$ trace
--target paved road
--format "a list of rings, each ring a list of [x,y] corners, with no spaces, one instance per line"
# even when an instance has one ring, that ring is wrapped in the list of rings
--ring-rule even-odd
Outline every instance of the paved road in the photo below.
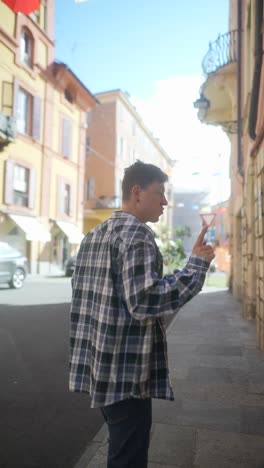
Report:
[[[13,290],[2,284],[0,286],[0,304],[19,305],[33,305],[48,304],[69,303],[71,300],[71,279],[66,277],[40,277],[34,276],[27,279],[22,289],[18,290]]]
[[[0,468],[73,468],[90,441],[102,425],[102,417],[99,411],[89,409],[89,397],[68,392],[68,330],[69,302],[59,303],[62,297],[70,298],[70,283],[68,279],[55,280],[55,282],[43,281],[29,281],[21,291],[0,290],[0,373],[1,377],[0,394]],[[27,305],[35,302],[38,297],[42,305]],[[57,304],[42,304],[54,300]],[[9,305],[15,302],[22,305]]]

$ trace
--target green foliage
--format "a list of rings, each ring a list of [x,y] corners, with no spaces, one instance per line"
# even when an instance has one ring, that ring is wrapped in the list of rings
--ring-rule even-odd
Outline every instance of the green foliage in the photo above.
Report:
[[[169,274],[173,272],[176,268],[182,268],[185,263],[186,255],[183,244],[184,237],[188,236],[188,238],[191,234],[190,228],[187,226],[176,228],[171,233],[168,226],[164,224],[159,224],[161,225],[156,226],[156,241],[159,248],[163,257],[164,265],[164,274]]]

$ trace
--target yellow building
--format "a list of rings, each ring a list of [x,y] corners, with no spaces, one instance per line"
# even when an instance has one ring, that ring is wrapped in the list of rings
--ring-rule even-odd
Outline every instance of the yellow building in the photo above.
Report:
[[[219,125],[229,133],[231,152],[230,164],[231,194],[229,206],[231,233],[230,239],[231,271],[230,285],[233,294],[242,304],[243,316],[247,319],[256,319],[256,333],[258,346],[264,351],[264,113],[263,109],[264,87],[264,65],[263,58],[264,42],[263,23],[264,5],[263,1],[247,0],[229,0],[229,31],[212,42],[203,62],[206,79],[201,88],[201,95],[195,104],[199,111],[199,119],[206,124]]]
[[[14,13],[0,1],[0,179],[3,189],[0,193],[0,239],[9,243],[28,257],[31,273],[53,272],[62,267],[66,258],[75,252],[82,238],[83,214],[83,190],[84,184],[87,113],[96,103],[96,99],[65,64],[54,62],[54,1],[42,1],[40,10],[28,16]]]

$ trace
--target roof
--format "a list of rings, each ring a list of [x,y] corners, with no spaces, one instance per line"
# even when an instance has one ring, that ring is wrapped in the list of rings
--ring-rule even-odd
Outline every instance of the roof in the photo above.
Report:
[[[71,69],[68,65],[64,63],[59,61],[55,61],[54,64],[54,65],[65,69],[65,71],[69,72],[72,76],[80,85],[91,97],[98,105],[100,103],[94,94],[93,95],[90,91],[77,76]]]

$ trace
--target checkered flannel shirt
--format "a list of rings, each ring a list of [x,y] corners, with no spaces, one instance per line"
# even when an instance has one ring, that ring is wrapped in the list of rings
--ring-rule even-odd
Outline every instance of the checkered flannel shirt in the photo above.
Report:
[[[147,225],[131,214],[118,210],[106,221],[88,233],[81,244],[72,281],[73,290],[70,321],[70,391],[87,392],[91,397],[91,407],[105,406],[130,397],[145,398],[149,397],[173,400],[173,394],[169,377],[165,323],[165,317],[169,314],[175,314],[181,307],[201,290],[209,262],[202,257],[191,256],[183,271],[176,270],[173,274],[162,277],[163,260],[161,254],[155,242],[152,230]]]

